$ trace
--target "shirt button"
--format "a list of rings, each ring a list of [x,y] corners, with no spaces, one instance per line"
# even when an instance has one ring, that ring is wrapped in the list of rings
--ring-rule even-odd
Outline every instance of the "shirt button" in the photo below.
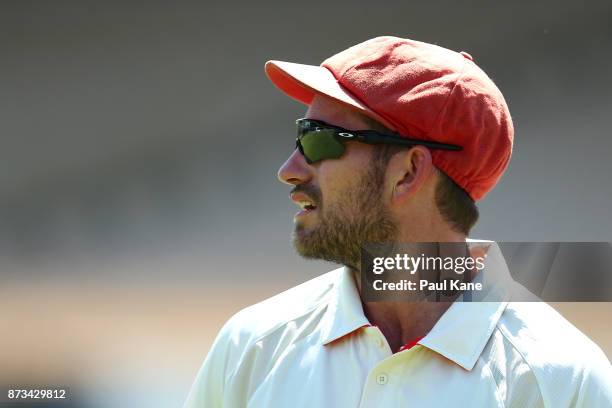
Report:
[[[381,338],[377,338],[376,341],[376,345],[377,343],[378,347],[383,347],[384,345],[384,343],[382,339]]]
[[[388,375],[384,373],[381,373],[377,375],[376,380],[379,385],[384,385],[388,383]]]

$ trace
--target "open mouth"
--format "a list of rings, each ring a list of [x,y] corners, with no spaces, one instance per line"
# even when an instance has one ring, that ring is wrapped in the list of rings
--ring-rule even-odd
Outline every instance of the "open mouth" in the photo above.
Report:
[[[291,200],[300,207],[300,211],[296,215],[296,217],[303,216],[313,212],[317,209],[317,205],[316,205],[314,200],[306,194],[301,192],[292,192],[290,195]]]
[[[314,205],[311,201],[303,200],[304,201],[300,201],[297,203],[302,210],[305,211],[311,211],[315,209],[316,209],[316,205]]]

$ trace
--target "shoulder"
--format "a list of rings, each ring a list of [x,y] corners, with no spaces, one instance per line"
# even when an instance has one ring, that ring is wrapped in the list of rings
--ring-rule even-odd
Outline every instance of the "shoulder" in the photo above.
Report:
[[[549,305],[543,302],[510,302],[501,317],[498,326],[502,333],[517,349],[522,354],[535,365],[548,364],[563,366],[568,365],[573,366],[588,363],[594,360],[607,359],[599,347]]]
[[[269,332],[293,320],[311,312],[327,302],[330,294],[339,278],[342,268],[324,274],[287,290],[267,299],[243,309],[230,318],[226,324],[227,329],[241,332],[245,335],[256,338],[264,336]]]
[[[282,330],[288,325],[295,326],[295,323],[305,319],[314,314],[320,314],[325,310],[332,292],[342,273],[342,267],[324,274],[267,299],[241,310],[229,319],[222,328],[218,337],[230,348],[238,353],[252,345]]]
[[[218,334],[197,375],[184,407],[209,406],[221,406],[226,398],[242,398],[243,394],[237,395],[228,391],[228,387],[235,389],[248,389],[250,382],[249,373],[265,375],[287,345],[304,335],[316,325],[306,324],[315,321],[323,314],[336,283],[341,276],[341,268],[320,276],[263,301],[239,311],[226,322]],[[240,372],[247,377],[236,376]]]
[[[605,401],[612,404],[612,368],[608,359],[599,347],[545,302],[510,302],[496,326],[507,344],[519,357],[534,375],[545,402],[557,406],[565,404],[582,406],[590,401]]]

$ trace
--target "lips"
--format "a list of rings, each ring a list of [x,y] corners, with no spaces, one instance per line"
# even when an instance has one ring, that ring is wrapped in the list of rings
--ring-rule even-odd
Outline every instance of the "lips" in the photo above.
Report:
[[[314,210],[318,207],[317,206],[313,199],[305,194],[301,193],[292,193],[290,196],[291,200],[299,206],[301,210],[297,215],[301,215]]]

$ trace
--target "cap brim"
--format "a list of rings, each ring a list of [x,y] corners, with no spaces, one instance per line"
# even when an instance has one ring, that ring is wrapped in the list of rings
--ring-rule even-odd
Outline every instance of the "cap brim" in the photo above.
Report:
[[[341,86],[331,72],[325,67],[293,63],[281,61],[272,60],[265,63],[265,72],[272,83],[290,97],[306,105],[310,105],[315,95],[318,94],[324,95],[334,99],[366,115],[388,127],[392,130],[396,130],[394,126],[369,108]]]

